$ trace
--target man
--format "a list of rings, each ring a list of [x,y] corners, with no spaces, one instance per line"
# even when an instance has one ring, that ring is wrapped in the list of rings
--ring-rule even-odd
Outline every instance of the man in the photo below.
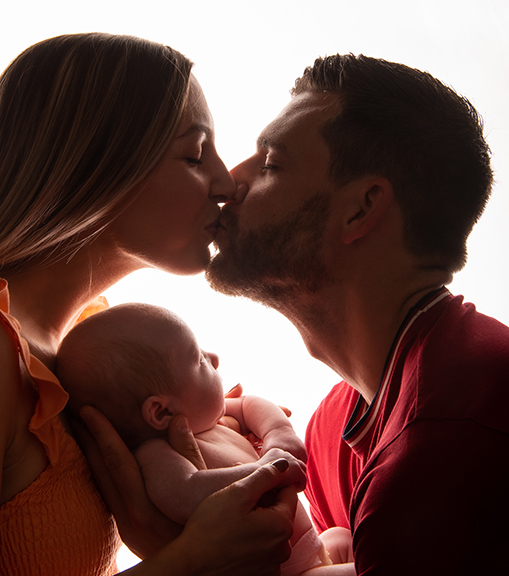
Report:
[[[332,390],[312,418],[305,438],[309,452],[307,495],[319,530],[338,525],[352,529],[356,574],[382,575],[505,574],[509,534],[507,526],[509,471],[509,329],[451,295],[445,286],[466,261],[466,239],[483,210],[493,184],[489,155],[478,116],[470,103],[429,75],[400,65],[362,56],[338,55],[317,60],[296,83],[291,103],[260,134],[256,154],[231,171],[238,185],[235,200],[224,207],[216,242],[219,249],[207,273],[212,287],[227,294],[247,296],[279,310],[297,326],[310,353],[335,370],[345,380]]]

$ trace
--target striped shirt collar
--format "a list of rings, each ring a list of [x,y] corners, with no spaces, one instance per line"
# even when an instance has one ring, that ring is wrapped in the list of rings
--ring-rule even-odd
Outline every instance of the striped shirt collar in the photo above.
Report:
[[[342,436],[344,441],[352,448],[356,447],[372,429],[393,373],[396,360],[399,356],[400,348],[408,332],[417,319],[450,294],[448,288],[442,287],[425,296],[409,311],[396,336],[387,359],[380,384],[376,394],[368,407],[360,393],[358,400]]]

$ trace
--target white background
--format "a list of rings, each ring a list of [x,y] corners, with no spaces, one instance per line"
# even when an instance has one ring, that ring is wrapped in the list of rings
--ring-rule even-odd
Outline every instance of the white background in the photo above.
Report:
[[[492,150],[496,181],[493,197],[469,241],[469,263],[453,282],[451,289],[477,304],[478,309],[509,324],[509,303],[506,297],[509,275],[507,248],[509,244],[509,106],[509,3],[504,0],[362,0],[351,1],[303,0],[182,0],[178,2],[170,0],[91,0],[79,3],[62,0],[27,0],[19,2],[0,0],[0,69],[4,69],[19,52],[35,42],[58,34],[96,31],[136,35],[171,45],[191,58],[196,64],[194,71],[205,92],[215,120],[218,150],[230,168],[253,152],[256,135],[289,100],[289,91],[296,77],[319,55],[350,52],[389,59],[428,71],[470,99],[485,119],[487,138]],[[241,381],[246,392],[261,395],[293,409],[292,421],[302,437],[310,414],[337,379],[332,371],[309,357],[295,329],[280,314],[248,301],[227,298],[211,291],[202,276],[182,278],[150,270],[137,272],[109,290],[106,295],[111,305],[127,301],[146,301],[171,308],[189,322],[203,348],[219,353],[225,390]]]

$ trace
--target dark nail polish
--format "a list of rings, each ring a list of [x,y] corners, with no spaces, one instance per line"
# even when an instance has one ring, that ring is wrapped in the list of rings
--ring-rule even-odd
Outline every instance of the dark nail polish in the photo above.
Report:
[[[283,458],[282,458],[272,462],[272,465],[280,472],[284,472],[289,468],[289,464],[287,460]]]

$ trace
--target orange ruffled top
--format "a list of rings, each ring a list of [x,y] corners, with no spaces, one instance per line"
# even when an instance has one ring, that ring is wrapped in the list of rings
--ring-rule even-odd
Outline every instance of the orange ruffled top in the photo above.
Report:
[[[39,399],[29,427],[45,447],[49,461],[48,466],[31,485],[0,507],[0,574],[7,576],[93,576],[107,576],[117,573],[116,558],[120,541],[114,520],[100,497],[85,458],[72,437],[67,434],[58,416],[67,403],[67,395],[52,372],[29,352],[28,343],[20,336],[20,326],[16,319],[9,315],[9,298],[7,281],[0,279],[0,322],[5,326],[39,393]]]

